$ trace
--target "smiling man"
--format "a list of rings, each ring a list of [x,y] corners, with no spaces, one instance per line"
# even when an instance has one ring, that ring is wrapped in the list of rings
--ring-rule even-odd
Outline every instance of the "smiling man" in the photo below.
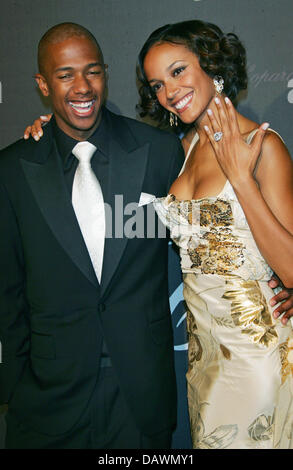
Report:
[[[2,362],[0,366],[0,403],[8,403],[6,447],[12,448],[168,448],[176,419],[176,396],[171,319],[169,309],[167,275],[167,241],[163,238],[147,238],[148,227],[146,222],[143,238],[105,238],[107,224],[115,220],[115,195],[123,195],[124,205],[140,201],[142,193],[164,196],[177,175],[183,162],[183,151],[177,137],[133,120],[113,114],[104,107],[106,80],[103,55],[94,37],[84,27],[70,23],[63,23],[52,28],[44,35],[39,44],[39,72],[36,79],[42,94],[50,98],[54,114],[39,143],[32,139],[18,141],[0,153],[0,260],[0,339],[2,347]],[[147,220],[146,205],[141,204],[137,211],[137,220]],[[111,207],[113,219],[106,221],[103,202]]]
[[[105,65],[102,52],[95,38],[89,33],[77,34],[77,30],[73,25],[59,34],[55,34],[60,28],[53,28],[44,35],[39,44],[38,52],[39,74],[35,75],[39,88],[44,96],[50,96],[57,125],[64,133],[77,140],[86,140],[97,128],[101,119],[101,112],[105,97],[105,76],[107,65]]]

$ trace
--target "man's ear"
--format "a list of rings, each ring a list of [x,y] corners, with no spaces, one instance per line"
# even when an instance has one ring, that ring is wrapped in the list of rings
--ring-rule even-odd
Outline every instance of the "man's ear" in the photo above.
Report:
[[[45,97],[49,96],[49,90],[47,82],[44,76],[40,74],[36,74],[35,77],[35,79],[40,90],[44,97],[45,95]]]

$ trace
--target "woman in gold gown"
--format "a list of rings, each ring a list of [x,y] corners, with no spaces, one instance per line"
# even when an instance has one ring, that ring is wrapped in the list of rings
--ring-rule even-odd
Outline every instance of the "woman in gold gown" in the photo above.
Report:
[[[138,70],[142,111],[161,123],[188,125],[189,130],[183,142],[187,152],[185,163],[178,178],[173,184],[167,197],[152,199],[156,210],[163,223],[169,227],[172,239],[179,246],[184,284],[184,296],[187,306],[187,325],[189,337],[188,399],[193,448],[293,448],[293,347],[292,324],[274,317],[269,301],[273,294],[267,283],[274,270],[288,288],[293,286],[293,275],[291,265],[293,258],[293,171],[291,158],[281,138],[264,123],[260,126],[237,112],[232,104],[239,91],[247,86],[245,51],[236,35],[223,33],[217,26],[199,21],[188,21],[162,27],[151,34],[140,52]]]

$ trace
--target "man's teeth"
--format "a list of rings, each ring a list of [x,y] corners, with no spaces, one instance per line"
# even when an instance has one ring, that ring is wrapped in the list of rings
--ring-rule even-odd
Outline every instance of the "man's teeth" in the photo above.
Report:
[[[180,110],[181,109],[192,99],[192,94],[191,94],[187,96],[174,105],[176,109]]]
[[[70,106],[76,110],[80,112],[88,112],[89,108],[93,105],[94,101],[93,99],[92,101],[86,102],[75,103],[69,102]]]

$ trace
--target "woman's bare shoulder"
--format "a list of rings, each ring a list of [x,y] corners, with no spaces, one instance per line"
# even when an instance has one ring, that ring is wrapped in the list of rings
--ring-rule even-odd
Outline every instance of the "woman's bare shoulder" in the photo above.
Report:
[[[255,177],[262,189],[262,192],[267,189],[272,193],[280,191],[280,186],[282,186],[282,190],[287,191],[287,193],[292,193],[293,187],[293,162],[289,152],[281,136],[272,130],[268,130],[263,141],[261,153],[257,162],[255,173]],[[275,188],[276,184],[279,188]]]

